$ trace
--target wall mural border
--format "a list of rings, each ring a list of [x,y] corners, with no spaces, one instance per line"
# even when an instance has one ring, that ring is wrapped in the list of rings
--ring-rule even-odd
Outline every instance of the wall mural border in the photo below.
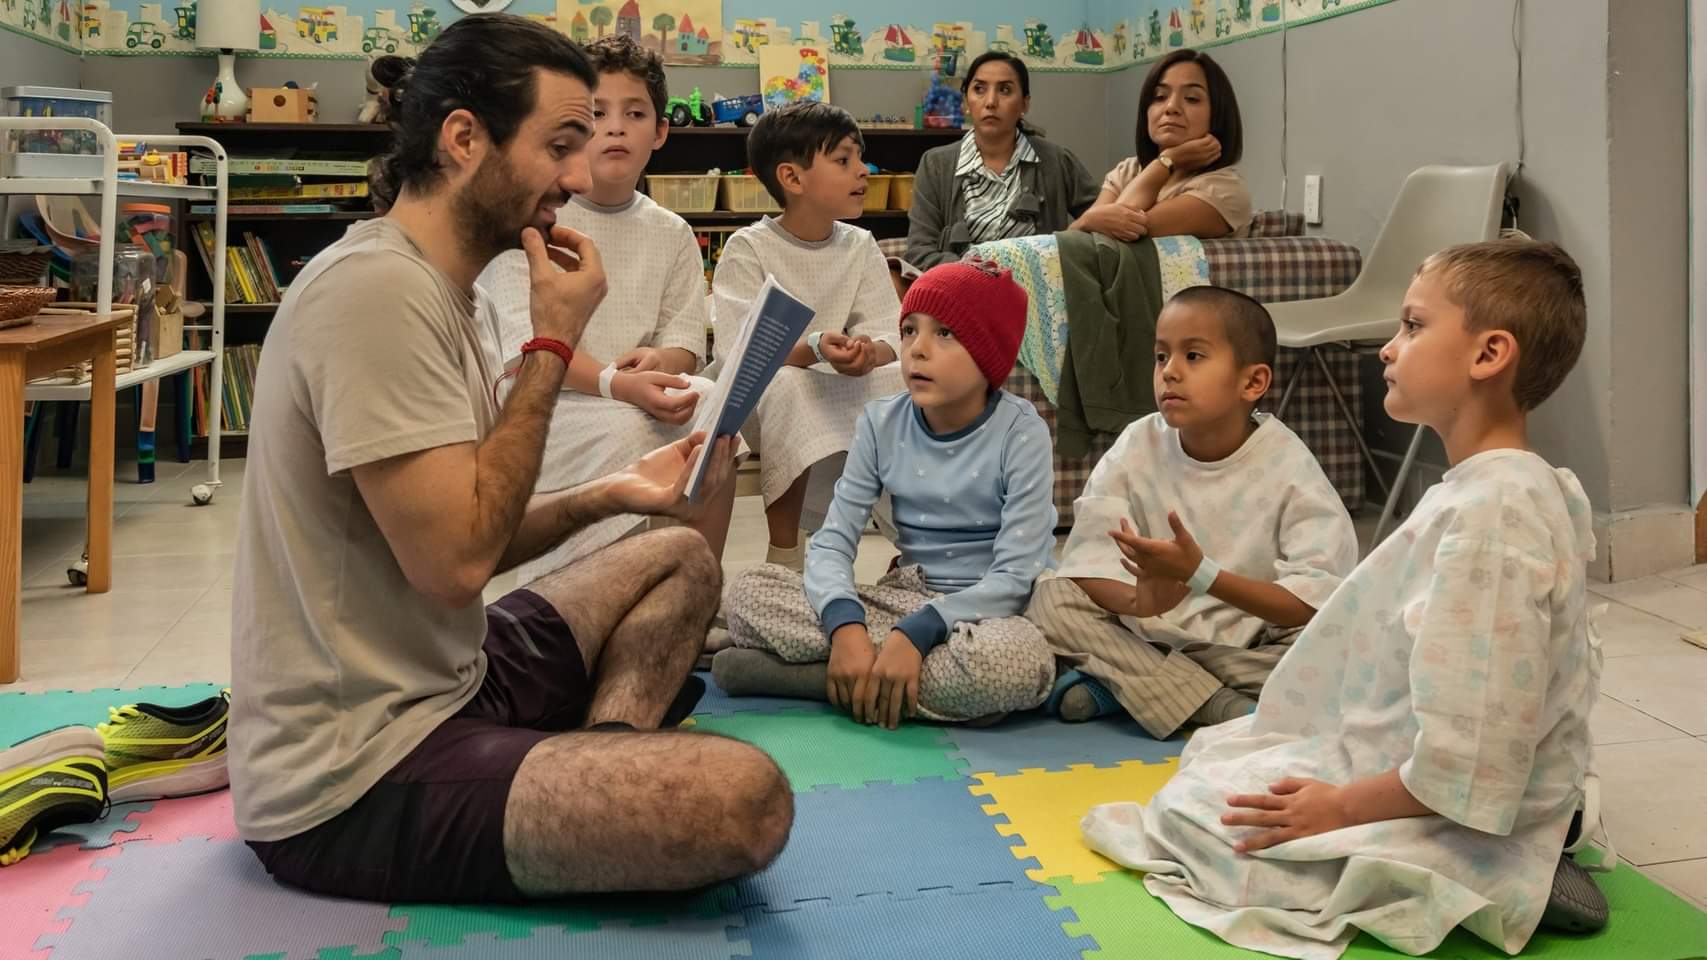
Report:
[[[961,62],[989,49],[1009,49],[1022,57],[1034,72],[1107,73],[1142,66],[1179,47],[1212,48],[1393,2],[1382,0],[1085,0],[1078,26],[1062,30],[1035,17],[985,17],[983,22],[921,18],[919,23],[860,21],[840,11],[853,6],[846,0],[806,0],[789,18],[755,15],[743,9],[757,0],[511,0],[505,10],[545,22],[578,39],[626,31],[674,64],[757,68],[760,47],[815,42],[828,48],[830,69],[920,71],[943,55]],[[264,0],[260,50],[247,56],[275,59],[359,59],[387,52],[413,55],[462,13],[447,0],[347,0],[343,3]],[[218,0],[0,0],[0,27],[75,53],[93,56],[208,56],[194,47],[195,5]],[[809,18],[819,7],[832,12]]]

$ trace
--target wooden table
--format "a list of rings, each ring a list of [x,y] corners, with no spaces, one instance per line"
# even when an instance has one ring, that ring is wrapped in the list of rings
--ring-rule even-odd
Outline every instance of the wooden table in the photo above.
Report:
[[[89,562],[87,592],[104,593],[110,589],[114,467],[115,381],[114,331],[123,318],[88,316],[38,316],[32,324],[0,330],[0,684],[18,680],[21,621],[23,410],[26,381],[48,375],[66,366],[92,358],[90,451],[87,518]]]

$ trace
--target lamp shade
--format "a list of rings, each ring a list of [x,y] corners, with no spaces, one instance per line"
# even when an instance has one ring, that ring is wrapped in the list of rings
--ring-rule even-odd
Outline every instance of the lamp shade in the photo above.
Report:
[[[204,49],[226,49],[240,51],[256,51],[259,47],[260,23],[260,0],[199,0],[196,5],[196,47]]]

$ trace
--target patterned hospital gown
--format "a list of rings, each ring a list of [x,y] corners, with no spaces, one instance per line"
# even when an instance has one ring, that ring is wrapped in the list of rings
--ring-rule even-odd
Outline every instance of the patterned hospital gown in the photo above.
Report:
[[[1589,713],[1599,687],[1600,656],[1590,634],[1585,601],[1585,563],[1595,551],[1589,503],[1575,477],[1531,453],[1507,449],[1469,457],[1426,494],[1410,519],[1353,572],[1306,628],[1269,680],[1255,715],[1199,731],[1183,753],[1180,772],[1147,804],[1115,803],[1094,807],[1081,822],[1089,846],[1147,875],[1146,886],[1180,916],[1237,946],[1311,960],[1337,959],[1360,928],[1409,954],[1430,952],[1457,924],[1511,954],[1523,948],[1539,923],[1571,816],[1578,809],[1590,760]],[[1231,844],[1257,829],[1221,825],[1229,794],[1267,792],[1267,784],[1289,775],[1342,784],[1396,768],[1408,790],[1437,814],[1366,824],[1284,843],[1249,855],[1234,854]]]
[[[683,219],[637,193],[629,205],[613,208],[598,207],[578,197],[560,210],[558,221],[591,237],[606,264],[608,293],[590,320],[576,349],[606,364],[638,346],[684,349],[703,361],[708,314],[703,262],[691,228]],[[557,401],[536,490],[543,493],[570,488],[616,471],[651,451],[687,435],[691,425],[666,425],[631,404],[564,388]],[[528,266],[525,254],[516,249],[493,259],[476,283],[491,296],[494,307],[487,332],[502,361],[514,356],[520,345],[532,337]],[[597,523],[518,569],[518,583],[525,584],[610,544],[643,521],[636,515],[619,515]]]

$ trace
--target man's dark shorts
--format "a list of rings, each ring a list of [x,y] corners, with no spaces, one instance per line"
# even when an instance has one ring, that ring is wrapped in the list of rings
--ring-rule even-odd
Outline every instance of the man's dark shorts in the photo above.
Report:
[[[279,841],[249,843],[267,869],[280,882],[322,894],[388,902],[461,901],[513,901],[523,899],[508,873],[503,842],[504,814],[512,782],[524,757],[537,743],[582,725],[592,693],[587,670],[569,627],[545,600],[526,590],[516,590],[487,607],[487,670],[480,689],[460,711],[442,723],[348,810],[307,832]]]

